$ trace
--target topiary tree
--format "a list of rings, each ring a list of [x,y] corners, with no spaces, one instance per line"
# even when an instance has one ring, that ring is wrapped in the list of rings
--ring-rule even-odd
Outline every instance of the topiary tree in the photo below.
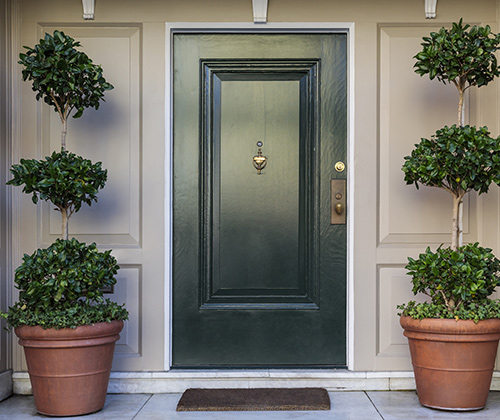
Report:
[[[434,32],[423,38],[422,49],[416,56],[415,72],[421,76],[428,75],[431,80],[435,78],[446,84],[450,83],[456,86],[459,94],[458,109],[458,125],[447,126],[437,131],[431,139],[422,139],[409,156],[405,157],[403,168],[406,184],[414,184],[418,188],[419,183],[428,186],[441,188],[450,193],[453,201],[451,248],[455,250],[462,245],[462,212],[463,198],[467,192],[474,190],[481,194],[487,192],[491,183],[500,184],[500,151],[499,138],[491,138],[487,127],[476,128],[464,125],[463,99],[465,91],[472,86],[485,86],[500,74],[495,53],[500,47],[500,34],[493,34],[489,26],[482,27],[463,25],[462,19],[457,23],[453,23],[451,29],[441,28],[440,32]]]
[[[34,204],[40,199],[50,201],[62,215],[62,239],[69,239],[68,221],[72,214],[81,208],[82,202],[90,205],[97,200],[97,192],[104,187],[107,177],[107,171],[101,168],[101,161],[94,164],[89,160],[68,152],[66,148],[67,120],[74,110],[73,118],[80,118],[86,108],[98,109],[106,91],[113,89],[112,85],[105,80],[101,66],[94,64],[86,54],[76,49],[81,44],[57,29],[52,35],[48,34],[33,48],[26,47],[27,53],[21,53],[19,63],[24,66],[22,71],[23,79],[32,81],[32,90],[36,92],[36,100],[42,99],[59,114],[62,126],[61,137],[61,152],[55,152],[44,160],[21,159],[20,163],[11,167],[13,178],[6,184],[18,186],[24,185],[23,192],[31,194]]]
[[[500,301],[487,299],[500,283],[500,261],[492,254],[491,249],[480,247],[478,243],[462,245],[462,214],[463,198],[470,191],[475,191],[479,194],[487,193],[492,182],[500,185],[500,138],[491,137],[487,127],[464,126],[464,92],[472,86],[485,86],[500,74],[495,54],[500,47],[500,35],[493,34],[489,26],[481,27],[466,25],[461,20],[449,29],[444,28],[423,38],[422,49],[416,56],[415,72],[457,87],[459,95],[458,106],[458,124],[441,128],[430,139],[422,138],[405,161],[402,168],[406,184],[414,184],[418,189],[420,184],[443,189],[453,196],[451,247],[440,246],[435,253],[429,248],[416,259],[409,258],[406,268],[412,279],[414,294],[422,293],[430,297],[430,302],[417,303],[413,301],[399,307],[404,315],[417,319],[430,318],[448,318],[481,320],[491,318],[500,318]]]
[[[71,328],[106,321],[128,319],[128,313],[124,307],[103,297],[103,288],[115,285],[118,267],[116,259],[111,255],[111,251],[99,252],[95,243],[87,245],[69,237],[68,218],[84,204],[90,205],[97,200],[97,192],[106,185],[107,173],[100,162],[94,163],[66,150],[67,120],[74,110],[74,118],[79,118],[87,107],[98,109],[105,92],[113,88],[103,77],[101,67],[94,64],[86,54],[75,49],[81,44],[58,30],[53,35],[47,34],[35,47],[20,55],[20,63],[25,67],[22,71],[24,80],[30,80],[38,101],[42,99],[58,113],[62,122],[61,150],[42,160],[23,159],[11,168],[12,178],[7,184],[23,187],[23,192],[32,195],[32,202],[37,203],[39,199],[51,202],[62,215],[62,239],[58,239],[47,248],[37,250],[31,255],[24,255],[22,264],[16,269],[15,278],[16,287],[19,291],[19,300],[5,313],[0,313],[10,327],[25,325],[40,325],[44,328]]]

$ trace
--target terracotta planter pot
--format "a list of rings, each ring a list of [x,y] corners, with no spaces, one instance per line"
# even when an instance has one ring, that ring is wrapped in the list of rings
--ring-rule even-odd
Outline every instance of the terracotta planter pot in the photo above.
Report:
[[[405,331],[404,335],[408,338],[419,400],[422,405],[438,409],[463,411],[480,409],[485,406],[491,382],[500,334],[500,319],[492,319],[481,321],[477,324],[469,320],[432,319],[416,320],[409,317],[401,317],[400,322]]]
[[[15,329],[16,334],[19,338],[19,342],[24,348],[37,411],[42,414],[53,416],[70,416],[86,414],[98,411],[104,406],[115,344],[123,327],[123,321],[113,321],[78,327],[74,329],[44,329],[38,326],[22,326]]]

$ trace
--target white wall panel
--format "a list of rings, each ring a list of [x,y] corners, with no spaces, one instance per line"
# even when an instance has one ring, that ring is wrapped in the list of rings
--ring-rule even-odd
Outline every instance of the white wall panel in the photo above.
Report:
[[[396,306],[415,298],[411,292],[410,279],[406,275],[405,267],[387,267],[381,266],[378,271],[377,298],[378,314],[378,339],[377,352],[378,356],[408,356],[409,354],[407,342],[402,333],[397,313]]]
[[[130,314],[129,320],[125,321],[123,330],[120,335],[120,339],[116,344],[114,364],[114,368],[118,370],[126,370],[126,362],[122,359],[132,357],[140,357],[142,352],[142,340],[140,322],[142,316],[141,293],[141,266],[122,265],[117,276],[117,282],[113,289],[113,294],[104,296],[120,304],[124,303]]]
[[[140,125],[141,121],[140,74],[140,32],[138,27],[126,28],[59,28],[69,35],[80,41],[83,49],[96,64],[102,65],[104,78],[114,85],[114,89],[105,93],[105,100],[98,110],[88,109],[80,119],[70,118],[68,124],[67,149],[94,162],[101,161],[108,172],[108,181],[98,196],[98,202],[90,207],[85,206],[70,219],[70,235],[76,235],[80,240],[95,241],[105,246],[126,245],[139,246],[141,239],[140,209],[142,204],[140,192],[141,174],[141,140]],[[60,149],[60,139],[61,125],[58,114],[46,106],[42,106],[42,152],[44,156]],[[48,244],[61,234],[61,216],[48,205],[42,205],[42,243]],[[52,33],[55,28],[45,27],[43,31]]]
[[[421,49],[422,38],[439,27],[384,27],[380,28],[380,72],[379,76],[380,90],[379,105],[380,127],[379,152],[379,242],[383,244],[438,244],[450,241],[452,201],[451,195],[440,189],[422,186],[419,191],[413,186],[406,185],[401,168],[404,162],[404,157],[410,154],[416,143],[423,137],[428,138],[445,125],[451,125],[457,122],[458,93],[454,85],[444,85],[436,80],[430,81],[427,76],[421,77],[414,72],[415,59],[411,58]],[[475,199],[471,196],[467,198],[464,208],[464,239],[470,242],[478,235],[469,219],[474,216]]]
[[[378,266],[377,275],[377,357],[376,362],[377,366],[377,370],[411,369],[408,344],[406,339],[403,335],[399,320],[397,305],[413,300],[418,302],[425,301],[425,296],[417,295],[413,295],[410,277],[406,275],[406,271],[404,267],[406,263],[400,265],[382,264]]]

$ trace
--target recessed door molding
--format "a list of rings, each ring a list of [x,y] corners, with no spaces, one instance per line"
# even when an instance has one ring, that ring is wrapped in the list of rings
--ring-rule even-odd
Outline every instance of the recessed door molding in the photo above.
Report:
[[[220,265],[215,262],[220,260],[220,247],[213,244],[219,244],[220,230],[213,227],[212,220],[221,218],[219,205],[210,205],[221,201],[220,174],[222,162],[221,151],[221,94],[223,81],[300,81],[300,93],[305,125],[303,137],[304,162],[319,162],[319,134],[314,122],[319,116],[318,101],[318,71],[320,60],[303,59],[291,60],[219,59],[201,60],[203,78],[202,92],[213,92],[202,101],[203,113],[207,117],[202,129],[203,161],[202,201],[203,227],[202,242],[200,244],[202,264],[201,301],[199,306],[203,309],[233,309],[237,308],[296,309],[319,309],[319,264],[314,263],[315,258],[310,258],[309,265],[303,260],[306,255],[319,256],[319,207],[315,201],[315,190],[319,190],[319,185],[314,185],[312,181],[320,176],[318,165],[302,165],[298,170],[305,185],[312,185],[303,193],[306,210],[301,221],[307,232],[313,232],[304,239],[305,249],[299,258],[302,269],[297,288],[287,289],[279,288],[268,290],[226,289],[220,283]]]

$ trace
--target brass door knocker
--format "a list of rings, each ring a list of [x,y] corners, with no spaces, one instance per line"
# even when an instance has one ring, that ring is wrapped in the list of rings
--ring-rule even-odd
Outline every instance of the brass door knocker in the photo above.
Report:
[[[253,165],[257,170],[258,175],[260,175],[262,170],[264,169],[267,164],[267,157],[262,155],[261,146],[262,148],[263,144],[261,141],[257,142],[258,149],[258,153],[257,155],[253,157]]]

